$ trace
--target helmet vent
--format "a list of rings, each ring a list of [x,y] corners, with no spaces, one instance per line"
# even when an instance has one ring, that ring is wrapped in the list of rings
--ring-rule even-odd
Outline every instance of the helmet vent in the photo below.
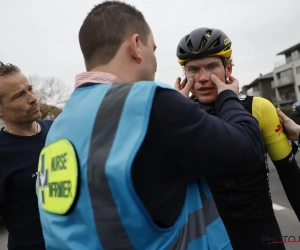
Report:
[[[185,54],[183,55],[187,54],[180,46],[179,49],[179,53],[181,54]]]
[[[187,48],[188,47],[190,51],[194,51],[194,47],[190,39],[187,44]]]
[[[232,46],[228,46],[222,51],[226,51],[230,49],[231,47]]]
[[[218,38],[212,45],[210,48],[211,49],[218,47],[220,44],[221,46],[220,38]]]
[[[212,32],[212,30],[207,30],[206,33],[207,37],[210,37]]]
[[[205,46],[207,42],[207,39],[203,36],[202,40],[200,44],[200,49],[203,49]]]

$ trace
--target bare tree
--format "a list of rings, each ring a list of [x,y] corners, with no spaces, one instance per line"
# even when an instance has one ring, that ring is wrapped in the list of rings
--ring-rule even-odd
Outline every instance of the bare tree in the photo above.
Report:
[[[70,87],[63,83],[59,78],[53,77],[41,77],[37,75],[32,75],[28,77],[29,82],[32,84],[34,92],[38,98],[38,102],[43,105],[43,109],[47,109],[43,114],[43,118],[48,115],[52,114],[53,109],[58,108],[62,108],[70,96],[72,91]]]

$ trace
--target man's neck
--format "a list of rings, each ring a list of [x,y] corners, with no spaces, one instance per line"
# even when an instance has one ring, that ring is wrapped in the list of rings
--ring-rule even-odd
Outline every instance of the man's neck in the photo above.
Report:
[[[16,124],[6,123],[5,126],[4,131],[11,134],[21,136],[31,136],[37,134],[40,130],[40,125],[35,121],[31,123],[20,124]]]
[[[105,65],[103,65],[97,66],[92,69],[89,70],[89,72],[103,72],[108,73],[116,77],[122,81],[123,82],[133,82],[137,81],[135,73],[132,69],[132,67],[127,67],[128,63],[127,61],[120,60],[116,60],[114,59],[109,63]]]
[[[212,106],[215,104],[215,100],[214,102],[207,103],[203,103],[198,100],[199,99],[194,99],[194,101],[199,103],[204,106]]]

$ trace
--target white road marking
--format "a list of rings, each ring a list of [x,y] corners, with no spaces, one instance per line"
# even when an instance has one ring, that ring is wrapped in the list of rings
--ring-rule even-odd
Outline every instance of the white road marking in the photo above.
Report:
[[[273,203],[273,209],[278,211],[286,209],[285,207],[278,205]]]

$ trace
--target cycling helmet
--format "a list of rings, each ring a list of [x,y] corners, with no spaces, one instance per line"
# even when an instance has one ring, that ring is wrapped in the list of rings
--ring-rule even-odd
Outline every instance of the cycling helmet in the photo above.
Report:
[[[179,43],[177,49],[177,54],[179,65],[183,66],[187,60],[197,59],[209,56],[219,56],[223,58],[230,58],[232,53],[231,42],[227,35],[223,32],[221,30],[208,28],[199,28],[194,30],[187,35],[182,38]]]

